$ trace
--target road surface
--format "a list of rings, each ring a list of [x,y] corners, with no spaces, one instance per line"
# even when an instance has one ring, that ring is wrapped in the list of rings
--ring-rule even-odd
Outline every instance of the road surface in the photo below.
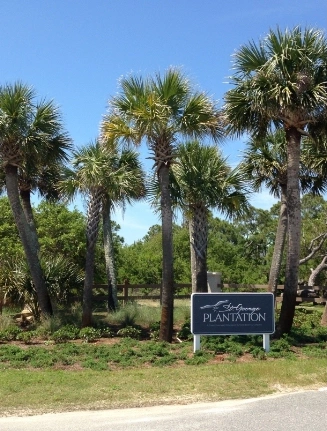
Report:
[[[7,431],[116,431],[213,431],[321,431],[325,431],[327,424],[327,387],[319,390],[306,391],[246,400],[222,401],[224,402],[139,408],[99,411],[92,411],[72,412],[23,417],[6,417],[0,418],[0,431]]]

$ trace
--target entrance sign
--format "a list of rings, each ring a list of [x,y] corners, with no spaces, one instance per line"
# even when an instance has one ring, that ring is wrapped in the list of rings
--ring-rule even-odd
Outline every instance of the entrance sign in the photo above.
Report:
[[[193,293],[191,299],[191,331],[194,336],[194,349],[198,350],[200,343],[199,335],[230,335],[253,334],[264,334],[264,340],[263,342],[265,350],[269,351],[269,335],[275,331],[274,312],[274,295],[271,293]]]

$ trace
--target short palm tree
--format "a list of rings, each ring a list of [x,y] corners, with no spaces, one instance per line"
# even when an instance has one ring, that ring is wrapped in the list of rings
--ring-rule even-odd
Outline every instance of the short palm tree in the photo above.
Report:
[[[83,306],[82,327],[90,326],[92,322],[92,292],[94,277],[94,263],[95,247],[102,213],[104,226],[104,242],[108,280],[111,290],[112,297],[109,302],[113,304],[112,308],[117,308],[117,288],[112,239],[111,222],[111,212],[118,205],[124,205],[144,194],[143,172],[139,163],[137,154],[129,149],[120,151],[117,145],[113,143],[107,145],[98,141],[80,149],[75,154],[72,162],[73,170],[68,171],[66,178],[62,183],[61,190],[73,198],[76,192],[80,192],[87,197],[88,202],[86,236],[87,241],[84,285],[83,296]]]
[[[104,252],[105,252],[106,268],[109,291],[109,309],[113,310],[117,310],[118,306],[117,291],[117,284],[116,269],[114,247],[112,232],[112,224],[111,213],[118,207],[125,208],[126,204],[132,204],[133,202],[144,198],[146,193],[145,186],[145,175],[136,152],[129,150],[124,150],[117,152],[117,148],[107,142],[107,147],[112,148],[116,151],[116,157],[111,159],[110,170],[113,174],[110,179],[110,183],[106,183],[106,189],[103,195],[103,206],[102,210],[103,220]]]
[[[264,138],[250,139],[244,152],[241,167],[242,171],[252,183],[252,188],[256,191],[260,191],[263,185],[266,187],[271,194],[280,199],[280,210],[273,255],[270,270],[268,286],[269,291],[276,293],[284,248],[287,232],[287,152],[285,130],[279,129],[273,133],[269,133]],[[308,156],[304,158],[304,153],[301,154],[299,179],[302,192],[318,193],[324,191],[326,184],[322,177],[310,167],[315,159],[318,151],[314,151],[314,145],[307,142],[305,146],[307,155],[310,147],[310,161]]]
[[[208,220],[210,209],[216,209],[229,217],[239,214],[246,210],[247,206],[246,188],[244,178],[237,168],[232,170],[216,146],[202,145],[197,141],[191,141],[179,146],[176,161],[172,167],[171,184],[173,199],[182,210],[189,222],[191,257],[192,292],[207,292],[207,253],[208,231]]]
[[[317,180],[315,184],[316,186],[318,182],[318,188],[325,192],[326,192],[327,165],[327,140],[323,140],[320,144],[318,149],[316,143],[309,140],[305,140],[305,144],[303,150],[303,157],[306,163],[310,164],[311,168],[317,172]],[[313,272],[310,278],[312,278],[318,274],[321,270],[325,270],[327,268],[326,263],[327,260],[325,256],[321,262],[318,266]],[[326,302],[321,322],[322,326],[327,326],[327,302]],[[313,285],[313,281],[308,285]]]
[[[299,180],[300,158],[300,146],[302,137],[310,133],[321,132],[319,125],[326,123],[327,82],[327,41],[321,30],[295,28],[283,32],[279,29],[270,32],[259,44],[252,42],[241,47],[234,55],[234,74],[231,78],[231,82],[234,87],[225,94],[225,108],[226,120],[230,123],[229,132],[236,135],[246,132],[255,137],[266,135],[267,131],[281,127],[285,130],[287,146],[287,192],[288,214],[288,241],[287,264],[284,295],[278,329],[278,333],[288,333],[291,329],[294,316],[297,290],[301,231],[301,210]]]
[[[31,172],[25,168],[29,165],[39,166],[45,159],[45,154],[49,155],[54,149],[53,144],[59,136],[63,136],[65,141],[69,140],[64,132],[60,114],[53,102],[44,101],[36,102],[35,90],[26,85],[18,82],[12,85],[8,84],[0,88],[0,157],[4,171],[6,188],[9,200],[24,249],[28,265],[37,294],[41,313],[41,317],[52,313],[51,303],[45,283],[43,274],[38,255],[38,243],[35,229],[30,217],[31,212],[24,212],[19,195],[20,185],[19,180],[24,174],[26,179],[30,180],[29,176]]]
[[[145,79],[133,76],[120,80],[121,89],[118,95],[112,98],[109,103],[109,121],[105,117],[102,126],[103,135],[116,136],[137,145],[145,138],[154,162],[154,167],[160,187],[161,199],[162,240],[163,256],[162,281],[162,310],[160,330],[160,339],[171,343],[173,331],[173,303],[174,285],[173,262],[172,221],[172,209],[169,185],[169,170],[175,156],[176,143],[181,136],[187,136],[193,138],[199,138],[210,135],[214,140],[219,140],[222,136],[222,127],[219,113],[215,104],[205,93],[196,91],[188,80],[178,69],[170,68],[162,77],[159,73],[152,78]]]

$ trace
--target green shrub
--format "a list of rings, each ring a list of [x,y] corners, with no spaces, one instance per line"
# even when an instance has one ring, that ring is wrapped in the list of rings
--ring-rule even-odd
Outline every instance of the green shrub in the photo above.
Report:
[[[270,346],[270,351],[267,355],[268,357],[279,358],[283,357],[286,358],[290,359],[295,358],[295,354],[293,353],[291,349],[291,345],[292,339],[286,336],[283,337],[277,340],[273,340]]]
[[[191,339],[193,335],[192,335],[190,327],[191,327],[191,324],[189,319],[187,319],[180,329],[181,330],[177,332],[177,337],[182,340],[187,340]]]
[[[26,344],[30,344],[34,341],[33,340],[37,338],[37,333],[38,332],[30,330],[32,331],[23,331],[17,335],[17,340],[24,342]]]
[[[249,354],[250,352],[254,358],[261,360],[266,360],[267,358],[267,356],[265,351],[261,346],[261,348],[256,346],[249,350]]]
[[[16,325],[12,325],[10,326],[9,326],[5,329],[1,331],[0,332],[0,342],[6,342],[16,340],[18,335],[23,331],[18,327]]]
[[[117,333],[117,335],[123,338],[141,339],[141,330],[135,327],[131,326],[127,326],[124,328],[120,329]]]
[[[156,321],[158,322],[152,322],[149,326],[150,334],[150,338],[155,341],[159,340],[160,326],[160,321]]]
[[[287,338],[285,337],[283,337],[277,340],[273,340],[270,347],[270,351],[273,352],[280,352],[285,351],[283,352],[288,352],[291,350],[291,346]]]
[[[102,361],[95,360],[91,358],[89,358],[83,362],[82,365],[84,368],[88,368],[93,370],[98,371],[108,370],[108,365],[106,362]]]
[[[115,336],[115,334],[111,328],[107,326],[101,328],[99,328],[101,336],[101,337],[106,338],[111,338]]]
[[[156,322],[152,322],[149,326],[150,331],[156,331],[160,330],[160,323],[162,322],[158,321]]]
[[[239,338],[222,336],[215,337],[204,337],[203,348],[209,351],[212,351],[216,354],[229,354],[236,357],[242,356],[244,352],[243,344],[241,343]]]
[[[42,321],[37,327],[37,332],[40,337],[46,340],[50,338],[52,334],[58,330],[62,327],[62,322],[60,317],[56,315],[57,316],[51,316],[44,319]]]
[[[82,328],[79,332],[79,338],[81,338],[82,339],[84,343],[94,342],[101,338],[101,331],[102,330],[91,327],[84,327],[86,328]]]
[[[202,351],[202,350],[194,353],[193,357],[185,360],[185,364],[190,365],[198,365],[207,363],[213,356],[213,355],[208,352]]]
[[[51,339],[53,339],[55,343],[64,343],[70,340],[74,340],[78,338],[79,338],[80,329],[73,325],[66,325],[56,331],[52,334]]]

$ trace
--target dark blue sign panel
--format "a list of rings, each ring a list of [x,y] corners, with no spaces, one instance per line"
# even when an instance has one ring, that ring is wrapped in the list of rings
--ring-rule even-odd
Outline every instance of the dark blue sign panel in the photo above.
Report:
[[[275,331],[274,312],[274,295],[271,293],[193,293],[191,300],[191,332],[196,335],[208,335],[271,334]]]

